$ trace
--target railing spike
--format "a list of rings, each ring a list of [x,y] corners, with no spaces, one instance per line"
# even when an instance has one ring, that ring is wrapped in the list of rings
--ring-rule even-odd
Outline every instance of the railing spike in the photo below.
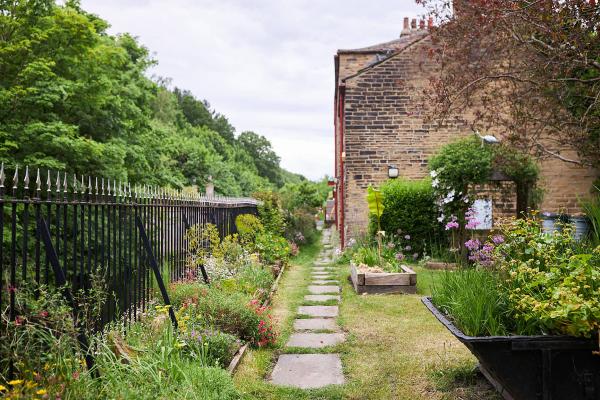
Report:
[[[37,191],[38,195],[41,190],[41,183],[42,185],[40,174],[40,170],[41,169],[37,168],[36,179],[36,193]]]
[[[132,197],[131,184],[132,183],[128,182],[128,197],[130,198]]]
[[[111,196],[111,189],[110,178],[108,178],[107,181],[107,195],[110,196]]]
[[[116,186],[117,184],[116,179],[113,179],[113,196],[116,197],[117,195],[117,186]]]
[[[99,194],[99,180],[97,176],[95,178],[95,195],[98,196]]]
[[[101,195],[104,196],[105,194],[105,183],[104,178],[101,178]]]
[[[24,177],[24,189],[27,190],[29,189],[30,178],[29,177],[29,167],[27,164]]]
[[[93,190],[91,189],[93,189],[92,185],[91,176],[88,176],[88,195],[92,195],[93,194]]]
[[[77,182],[78,184],[77,178],[75,173],[73,176],[73,190],[76,195],[77,193]]]
[[[86,191],[86,187],[84,183],[84,176],[82,173],[81,180],[81,184],[80,188],[81,194],[85,195]]]
[[[15,173],[13,177],[13,188],[11,189],[15,190],[17,189],[18,181],[18,164],[17,164],[15,169]]]
[[[68,190],[68,183],[67,178],[67,174],[65,171],[63,178],[63,192],[66,196],[66,194]]]
[[[5,175],[4,168],[4,162],[2,162],[0,169],[0,188],[4,188]]]
[[[57,171],[56,181],[55,182],[56,186],[56,190],[57,194],[60,193],[61,189],[60,172],[61,171]],[[51,181],[51,174],[49,170],[48,171],[48,178],[47,183]],[[48,190],[50,190],[50,186],[48,183]]]

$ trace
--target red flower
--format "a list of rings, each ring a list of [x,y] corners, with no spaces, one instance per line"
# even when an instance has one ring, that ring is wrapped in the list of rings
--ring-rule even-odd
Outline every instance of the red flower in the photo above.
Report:
[[[24,318],[20,316],[16,316],[15,321],[15,325],[19,326],[23,325],[24,321],[25,323],[25,318]]]
[[[38,314],[38,315],[43,318],[45,318],[49,316],[49,315],[48,311],[44,310],[42,311]]]

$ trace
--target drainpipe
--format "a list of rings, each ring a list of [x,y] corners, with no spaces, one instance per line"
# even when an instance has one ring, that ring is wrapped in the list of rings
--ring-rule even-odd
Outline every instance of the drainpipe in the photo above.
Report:
[[[345,84],[341,83],[339,87],[339,99],[338,104],[339,110],[338,110],[340,129],[340,146],[338,155],[339,163],[338,190],[337,188],[338,203],[340,210],[340,221],[338,229],[340,234],[340,245],[343,250],[345,247],[345,218],[344,201],[345,189],[344,158],[343,156],[345,147],[344,142],[345,114]]]

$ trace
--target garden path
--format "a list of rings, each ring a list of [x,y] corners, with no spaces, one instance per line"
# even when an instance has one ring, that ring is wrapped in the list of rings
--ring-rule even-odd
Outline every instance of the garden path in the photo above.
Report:
[[[312,305],[299,306],[297,313],[298,317],[294,322],[294,330],[286,345],[287,354],[280,355],[271,375],[271,383],[282,386],[290,386],[305,389],[318,388],[330,385],[343,384],[345,380],[342,370],[340,355],[327,353],[328,348],[343,342],[345,338],[335,319],[338,315],[339,311],[338,305],[329,305],[341,301],[339,281],[335,280],[332,274],[332,260],[331,229],[323,229],[323,248],[317,261],[312,268],[312,281],[308,288],[308,294],[303,299]],[[324,349],[314,353],[307,353],[307,349]]]

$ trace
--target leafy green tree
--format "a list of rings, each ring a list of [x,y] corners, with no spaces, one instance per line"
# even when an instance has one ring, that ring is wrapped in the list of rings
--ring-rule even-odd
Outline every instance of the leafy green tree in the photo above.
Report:
[[[280,171],[280,158],[274,151],[271,146],[271,143],[263,136],[250,131],[245,131],[240,134],[238,138],[239,143],[252,157],[258,171],[261,175],[266,177],[273,183],[278,186],[282,186],[283,182]]]

